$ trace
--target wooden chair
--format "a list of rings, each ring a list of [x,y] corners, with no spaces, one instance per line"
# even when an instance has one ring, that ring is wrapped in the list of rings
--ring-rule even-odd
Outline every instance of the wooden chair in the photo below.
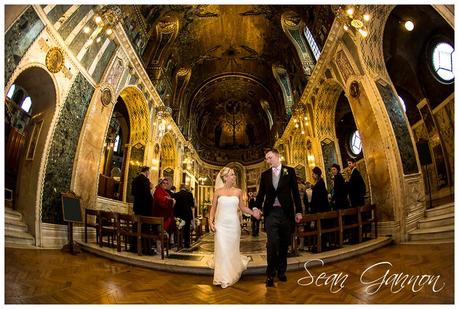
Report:
[[[356,235],[355,231],[359,229],[360,224],[359,222],[360,214],[358,208],[349,208],[345,209],[339,209],[340,216],[339,214],[340,226],[340,243],[342,243],[344,238],[346,234],[349,234],[350,241],[352,240],[358,240],[358,243],[362,241],[361,235],[356,239],[355,239]]]
[[[363,236],[369,233],[371,234],[371,226],[373,223],[374,227],[374,234],[376,239],[377,237],[377,226],[376,211],[376,207],[375,203],[370,205],[366,205],[361,207],[359,207],[359,211],[361,220],[359,230],[359,234],[361,234],[363,239]]]
[[[169,248],[169,239],[167,234],[164,230],[164,221],[163,217],[158,217],[138,216],[137,221],[137,249],[138,255],[142,256],[142,239],[149,240],[159,241],[161,244],[161,259],[164,259],[164,248],[166,248],[166,256],[168,256]],[[149,229],[144,229],[142,232],[142,224],[150,225],[153,228]]]
[[[321,252],[321,237],[319,237],[321,228],[320,223],[320,216],[317,214],[307,214],[303,215],[301,223],[296,224],[295,235],[297,238],[302,239],[306,237],[311,237],[311,245],[316,244],[318,252]],[[298,247],[295,241],[293,250],[298,254]],[[314,227],[311,229],[311,223],[314,223]]]
[[[103,245],[103,237],[108,235],[108,240],[107,245],[114,248],[114,241],[117,236],[117,212],[112,212],[100,210],[99,215],[99,244],[101,248]]]
[[[341,231],[339,223],[339,218],[340,216],[338,211],[329,211],[327,212],[319,213],[320,220],[321,222],[320,237],[325,236],[331,235],[333,237],[329,237],[330,244],[334,243],[336,245],[338,239],[338,246],[342,248],[342,237],[340,237]],[[324,241],[320,242],[323,243]]]
[[[127,246],[130,239],[135,238],[135,242],[137,237],[137,231],[133,228],[137,226],[137,220],[134,215],[124,214],[119,213],[117,216],[117,251],[120,252],[121,250],[121,245],[124,240],[125,249],[127,252]],[[134,242],[130,242],[131,244]]]
[[[181,250],[183,248],[184,234],[183,226],[180,230],[176,225],[174,232],[174,238],[177,245],[177,251]]]
[[[85,208],[84,230],[85,236],[85,243],[87,243],[87,228],[90,227],[95,228],[96,234],[96,243],[99,243],[99,210],[92,209],[88,208]]]

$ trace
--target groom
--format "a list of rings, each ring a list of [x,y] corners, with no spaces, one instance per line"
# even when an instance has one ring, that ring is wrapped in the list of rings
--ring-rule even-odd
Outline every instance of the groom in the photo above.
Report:
[[[287,256],[288,248],[291,238],[291,234],[294,230],[295,222],[299,223],[302,218],[302,209],[295,171],[293,168],[281,165],[279,153],[276,149],[271,149],[265,153],[266,162],[272,167],[261,174],[259,190],[256,200],[257,208],[261,208],[262,206],[267,237],[267,273],[266,286],[270,287],[274,286],[274,279],[277,270],[278,280],[286,282],[287,278],[285,274],[287,267]]]

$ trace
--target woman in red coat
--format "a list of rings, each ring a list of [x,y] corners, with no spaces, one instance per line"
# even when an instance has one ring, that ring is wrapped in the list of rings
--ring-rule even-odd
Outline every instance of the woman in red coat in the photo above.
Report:
[[[164,217],[164,230],[169,233],[170,236],[174,229],[175,222],[173,214],[173,208],[175,204],[175,199],[172,198],[166,190],[169,186],[169,181],[166,177],[160,180],[158,185],[156,186],[153,198],[153,216],[158,217]]]

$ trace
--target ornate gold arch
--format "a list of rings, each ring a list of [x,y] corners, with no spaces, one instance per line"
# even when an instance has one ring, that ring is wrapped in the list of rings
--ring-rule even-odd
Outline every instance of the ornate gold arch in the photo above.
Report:
[[[149,121],[150,117],[148,109],[148,104],[144,96],[140,90],[136,87],[132,86],[128,86],[121,91],[120,94],[126,105],[128,112],[130,120],[130,144],[134,145],[139,143],[145,146],[149,142],[150,123]]]
[[[168,134],[165,134],[161,142],[160,160],[162,171],[166,168],[170,168],[175,169],[176,161],[176,146],[174,140],[169,132]]]

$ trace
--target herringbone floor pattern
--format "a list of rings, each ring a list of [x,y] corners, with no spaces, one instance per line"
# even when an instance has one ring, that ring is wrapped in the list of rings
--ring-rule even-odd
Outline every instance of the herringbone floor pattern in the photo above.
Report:
[[[331,293],[339,288],[342,281],[336,281],[334,286],[329,282],[326,286],[323,279],[315,285],[301,286],[297,281],[303,277],[308,277],[307,270],[287,273],[288,279],[286,283],[275,281],[275,288],[265,288],[264,275],[245,275],[234,286],[224,289],[212,285],[212,277],[156,271],[127,265],[102,258],[83,252],[76,256],[54,250],[5,249],[5,303],[10,304],[140,304],[309,304],[335,304],[354,303],[367,304],[398,303],[443,303],[450,304],[454,303],[454,244],[441,245],[398,245],[388,246],[361,256],[319,267],[309,268],[310,273],[316,277],[322,272],[326,272],[328,276],[349,275],[338,293]],[[412,275],[440,275],[436,288],[445,287],[439,292],[432,291],[433,284],[426,284],[417,292],[412,292],[412,287],[419,288],[423,285],[408,284],[398,293],[391,292],[391,284],[397,281],[394,274],[401,273]],[[386,280],[377,293],[371,295],[365,290],[369,287],[360,282],[360,274],[369,266],[386,261],[392,263],[392,267],[379,267],[367,277],[367,281],[379,279],[387,271]],[[399,277],[395,290],[400,288],[403,277]],[[310,279],[306,278],[302,282],[307,283]]]

